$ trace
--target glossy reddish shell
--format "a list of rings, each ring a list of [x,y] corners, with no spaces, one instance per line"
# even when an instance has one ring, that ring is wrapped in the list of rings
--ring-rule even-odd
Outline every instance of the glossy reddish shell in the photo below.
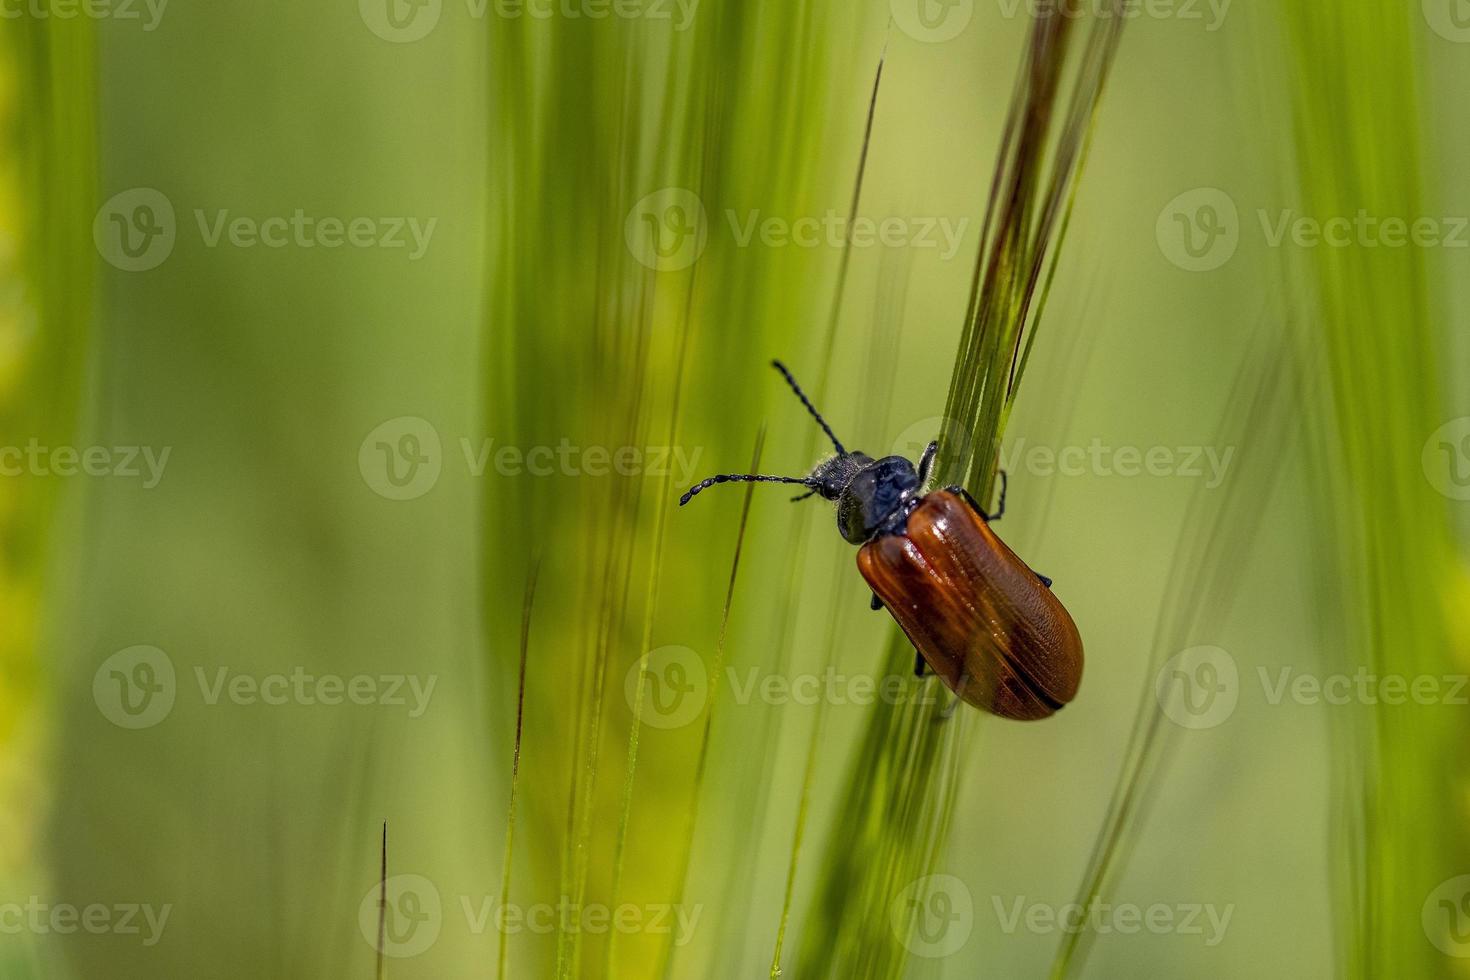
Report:
[[[885,535],[863,544],[857,555],[860,572],[930,666],[963,701],[1000,716],[1020,720],[1045,719],[1075,697],[1083,671],[1083,649],[1079,633],[1067,610],[1033,571],[1008,548],[964,499],[946,490],[927,494],[909,518],[905,535]]]

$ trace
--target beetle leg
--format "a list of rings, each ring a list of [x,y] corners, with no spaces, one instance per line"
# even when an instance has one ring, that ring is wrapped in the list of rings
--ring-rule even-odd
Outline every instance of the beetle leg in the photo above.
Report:
[[[927,484],[939,446],[938,441],[931,441],[926,447],[919,461],[917,470],[920,488]]]
[[[915,654],[915,666],[914,670],[915,676],[921,678],[925,676],[926,662],[920,652],[916,649]]]
[[[871,610],[876,611],[883,608],[883,604],[875,592],[872,595],[870,602],[870,606]]]
[[[1035,573],[1040,581],[1049,589],[1052,587],[1053,581],[1050,577],[1043,575],[1039,573]]]
[[[1001,486],[997,510],[993,515],[986,512],[969,492],[962,486],[956,484],[943,489],[961,496],[970,504],[973,509],[989,523],[1000,520],[1005,511],[1006,502],[1007,476],[1005,470],[998,470]]]
[[[959,485],[953,485],[943,488],[947,491],[960,496],[971,506],[973,510],[988,522],[993,519],[983,509],[971,494],[963,487]]]

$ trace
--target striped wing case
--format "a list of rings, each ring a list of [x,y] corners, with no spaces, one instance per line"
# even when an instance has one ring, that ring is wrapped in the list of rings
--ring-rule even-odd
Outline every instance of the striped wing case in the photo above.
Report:
[[[1046,585],[990,528],[987,522],[960,496],[943,490],[927,494],[910,516],[905,533],[885,535],[863,544],[857,558],[860,572],[930,666],[963,701],[1004,718],[1034,721],[1051,715],[1075,697],[1084,665],[1081,638],[1070,615]]]

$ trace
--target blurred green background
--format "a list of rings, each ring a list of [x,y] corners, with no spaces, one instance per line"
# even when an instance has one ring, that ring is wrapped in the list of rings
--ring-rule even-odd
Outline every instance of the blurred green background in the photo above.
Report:
[[[680,510],[677,493],[717,471],[804,474],[825,446],[767,361],[784,359],[850,448],[915,456],[941,429],[998,153],[1035,5],[1000,2],[403,3],[98,5],[26,0],[0,18],[0,450],[0,744],[0,977],[324,976],[705,977],[788,976],[1465,976],[1470,948],[1470,783],[1464,762],[1470,394],[1466,334],[1470,143],[1456,96],[1470,81],[1470,29],[1456,3],[1143,4],[1133,8],[1094,123],[1049,301],[1001,447],[1010,504],[999,534],[1054,585],[1082,631],[1088,659],[1080,697],[1045,723],[1006,723],[963,707],[945,722],[937,680],[913,681],[824,506],[771,488],[717,488]],[[846,804],[856,787],[904,802],[938,785],[946,818],[876,822]],[[1434,691],[1400,706],[1351,691],[1335,705],[1310,686],[1361,672]],[[943,747],[930,773],[872,765],[890,713],[905,738]],[[845,235],[879,55],[884,57],[858,214],[874,222],[871,237]],[[1310,224],[1361,212],[1381,224],[1343,223],[1344,244],[1313,239]],[[1383,244],[1386,217],[1428,221],[1418,242]],[[856,703],[868,682],[899,691],[906,707]],[[1080,32],[1108,15],[1102,3],[1067,6]],[[911,837],[924,866],[877,861]],[[1068,903],[1101,903],[1081,932]]]

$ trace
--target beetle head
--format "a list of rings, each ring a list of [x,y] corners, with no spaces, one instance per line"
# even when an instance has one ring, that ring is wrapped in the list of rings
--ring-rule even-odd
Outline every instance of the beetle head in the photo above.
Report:
[[[874,535],[890,529],[900,529],[907,512],[906,505],[925,482],[938,446],[930,444],[917,469],[911,461],[899,456],[890,456],[875,460],[865,453],[847,451],[783,365],[778,361],[772,362],[836,448],[837,454],[820,464],[805,478],[749,474],[727,474],[711,477],[692,487],[680,499],[681,506],[709,486],[729,482],[766,482],[796,484],[808,487],[807,492],[792,499],[799,500],[815,495],[837,503],[838,528],[846,541],[861,545]]]
[[[866,454],[859,452],[845,452],[832,457],[819,464],[807,478],[811,487],[811,492],[831,501],[839,501],[858,473],[873,464],[874,460]]]

